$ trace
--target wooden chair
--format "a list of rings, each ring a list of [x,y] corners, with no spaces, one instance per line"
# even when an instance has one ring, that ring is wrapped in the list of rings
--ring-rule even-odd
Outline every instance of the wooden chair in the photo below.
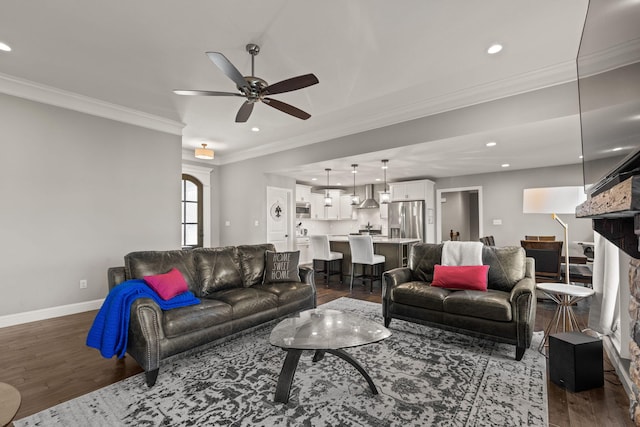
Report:
[[[556,241],[556,240],[555,236],[525,236],[525,240],[536,241]]]
[[[482,237],[478,240],[481,242],[486,246],[495,246],[495,241],[493,236],[491,235],[489,236]]]
[[[548,241],[526,240],[521,240],[521,245],[525,250],[527,257],[534,258],[535,262],[536,283],[547,282],[561,282],[562,278],[561,267],[562,247],[564,242],[560,241]]]

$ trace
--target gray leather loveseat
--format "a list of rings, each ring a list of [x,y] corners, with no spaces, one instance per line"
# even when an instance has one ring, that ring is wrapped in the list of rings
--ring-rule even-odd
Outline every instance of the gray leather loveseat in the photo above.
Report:
[[[467,290],[451,290],[431,286],[435,264],[440,264],[443,244],[418,243],[411,248],[407,267],[394,269],[384,273],[385,283],[383,290],[383,316],[387,327],[393,318],[439,327],[516,345],[516,360],[521,360],[525,351],[531,344],[536,312],[535,283],[535,271],[533,258],[525,258],[525,251],[520,247],[497,247],[483,246],[482,251],[482,261],[489,266],[487,291]]]
[[[220,338],[274,319],[316,306],[316,292],[312,268],[299,268],[301,282],[263,283],[266,250],[276,251],[272,244],[261,244],[232,247],[202,248],[191,250],[151,251],[133,252],[124,256],[125,266],[110,268],[108,274],[110,289],[127,279],[141,279],[145,276],[165,273],[175,267],[182,273],[191,291],[202,300],[200,304],[164,311],[150,298],[136,299],[131,308],[127,352],[144,368],[148,387],[155,384],[161,360]]]

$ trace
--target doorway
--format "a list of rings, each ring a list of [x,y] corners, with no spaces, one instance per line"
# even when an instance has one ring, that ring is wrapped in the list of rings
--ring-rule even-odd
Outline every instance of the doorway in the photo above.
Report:
[[[483,234],[482,207],[482,186],[475,187],[470,187],[443,189],[438,189],[436,193],[436,206],[438,210],[436,225],[437,243],[445,240],[478,241]]]

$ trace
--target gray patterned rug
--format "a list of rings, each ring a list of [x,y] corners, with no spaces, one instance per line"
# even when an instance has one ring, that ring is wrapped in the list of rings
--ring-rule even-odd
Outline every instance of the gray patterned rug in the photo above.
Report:
[[[365,367],[378,387],[379,395],[372,395],[365,381],[352,366],[329,354],[319,363],[312,363],[313,352],[304,352],[295,375],[289,403],[273,403],[276,383],[286,352],[269,344],[268,337],[274,323],[262,326],[223,342],[173,357],[162,364],[156,385],[150,389],[145,385],[143,373],[14,422],[16,426],[115,426],[126,425],[167,426],[453,426],[543,426],[547,424],[546,360],[536,350],[542,333],[536,333],[533,344],[519,363],[514,360],[514,347],[393,319],[390,328],[392,336],[381,342],[347,350],[351,355]],[[357,314],[382,323],[381,305],[342,297],[323,306]]]

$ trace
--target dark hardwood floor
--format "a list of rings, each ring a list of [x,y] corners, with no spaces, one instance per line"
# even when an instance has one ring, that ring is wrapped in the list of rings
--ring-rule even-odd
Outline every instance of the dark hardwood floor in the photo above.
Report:
[[[19,419],[64,401],[74,398],[141,372],[140,368],[132,358],[116,359],[103,359],[96,350],[86,347],[85,340],[96,311],[83,313],[0,329],[0,382],[6,382],[16,387],[22,394],[22,404],[15,419]],[[548,381],[549,426],[633,426],[628,414],[629,400],[605,354],[605,385],[601,388],[575,393],[567,391]],[[348,283],[341,285],[333,283],[329,289],[319,282],[318,287],[318,305],[345,296],[349,296]],[[539,302],[535,330],[542,330],[552,316],[555,306],[552,302]],[[377,302],[381,301],[379,284],[372,293],[360,285],[354,285],[353,298]],[[581,305],[577,309],[578,316],[584,320],[589,307]]]

